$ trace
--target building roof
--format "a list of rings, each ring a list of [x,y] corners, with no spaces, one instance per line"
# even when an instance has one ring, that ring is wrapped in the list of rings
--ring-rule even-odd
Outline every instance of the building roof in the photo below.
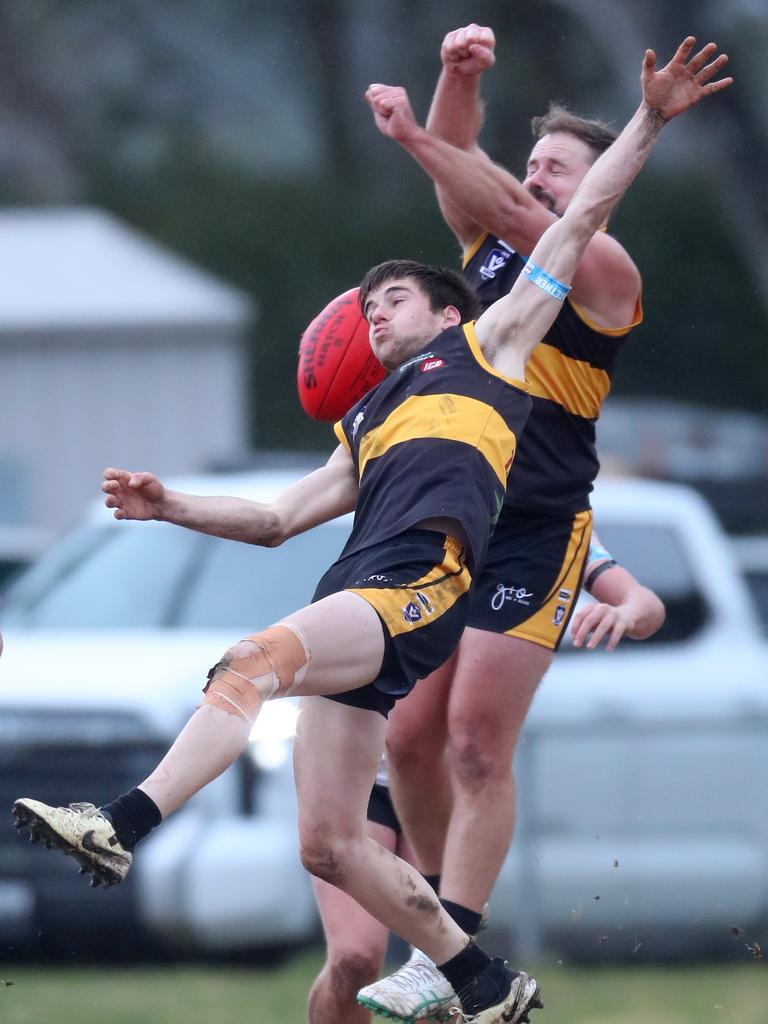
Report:
[[[239,326],[252,315],[252,302],[245,293],[220,281],[99,208],[74,208],[0,209],[0,335],[22,330],[113,328],[210,324],[220,326]]]

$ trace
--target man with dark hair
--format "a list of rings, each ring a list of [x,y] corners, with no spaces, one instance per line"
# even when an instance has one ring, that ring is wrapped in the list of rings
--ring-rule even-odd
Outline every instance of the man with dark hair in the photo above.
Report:
[[[646,51],[642,72],[643,101],[618,140],[593,168],[565,216],[541,237],[523,276],[474,323],[463,324],[456,305],[435,309],[416,277],[397,275],[398,263],[380,269],[363,302],[373,351],[391,373],[335,425],[339,445],[325,466],[302,479],[267,506],[232,497],[203,497],[168,491],[154,475],[108,468],[103,486],[117,519],[159,519],[208,534],[270,546],[355,508],[355,522],[344,552],[319,583],[313,603],[230,648],[210,671],[204,699],[159,765],[137,788],[99,809],[84,803],[54,808],[27,797],[13,805],[17,822],[72,856],[97,879],[118,883],[130,868],[133,846],[238,758],[265,700],[291,694],[302,696],[294,753],[302,862],[311,873],[341,888],[387,927],[427,953],[455,989],[463,1017],[477,1024],[518,1024],[540,1004],[536,980],[487,955],[446,912],[421,874],[366,837],[366,807],[383,749],[387,712],[424,676],[447,660],[463,632],[472,577],[484,560],[493,521],[503,500],[507,471],[531,405],[522,381],[528,356],[553,321],[589,239],[642,166],[666,122],[730,81],[713,79],[725,62],[709,45],[691,58],[694,39],[688,38],[665,69],[657,71],[653,51]],[[419,131],[406,102],[372,100],[377,122],[395,136]]]
[[[462,324],[477,318],[480,312],[480,302],[475,292],[465,278],[450,268],[428,266],[409,260],[391,260],[377,266],[368,271],[360,286],[359,293],[359,302],[364,313],[368,295],[392,278],[407,277],[418,283],[421,290],[429,299],[431,311],[436,312],[448,306],[455,306],[459,311]]]
[[[482,571],[473,583],[467,629],[453,658],[394,711],[386,737],[393,799],[423,874],[438,877],[443,905],[466,932],[475,934],[511,841],[515,821],[514,750],[531,701],[560,644],[579,593],[593,523],[589,495],[599,467],[595,445],[595,425],[626,335],[642,319],[640,275],[627,252],[603,229],[590,239],[576,270],[570,295],[526,366],[533,407],[509,477],[505,500]],[[425,131],[396,139],[433,178],[441,211],[463,248],[465,274],[486,308],[513,286],[542,233],[566,213],[588,171],[617,135],[602,121],[580,117],[557,103],[531,122],[535,140],[522,182],[487,157],[476,144],[483,117],[480,77],[495,62],[493,31],[472,24],[447,35],[442,48],[443,67]],[[453,991],[417,950],[404,975],[399,973],[368,988],[368,997],[386,1012],[423,1004],[424,992],[441,993],[443,1009],[451,1006]],[[395,101],[402,90],[376,85],[371,91],[382,100]]]

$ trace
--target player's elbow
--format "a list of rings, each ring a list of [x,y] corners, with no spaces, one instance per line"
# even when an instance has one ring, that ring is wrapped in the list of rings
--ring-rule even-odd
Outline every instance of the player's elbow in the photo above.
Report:
[[[284,516],[275,508],[270,507],[265,510],[258,527],[248,539],[252,544],[265,547],[274,548],[278,547],[288,540],[292,534]]]
[[[563,223],[568,225],[569,233],[576,237],[583,239],[585,244],[592,236],[605,223],[614,204],[613,199],[605,196],[600,197],[587,194],[581,194],[577,192],[562,218]]]

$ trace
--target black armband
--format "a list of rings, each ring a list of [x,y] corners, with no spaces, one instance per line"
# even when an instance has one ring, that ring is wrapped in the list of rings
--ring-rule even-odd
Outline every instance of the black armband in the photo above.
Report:
[[[618,564],[616,560],[612,559],[602,562],[590,572],[584,582],[583,587],[587,592],[591,594],[593,585],[602,573],[612,567]]]

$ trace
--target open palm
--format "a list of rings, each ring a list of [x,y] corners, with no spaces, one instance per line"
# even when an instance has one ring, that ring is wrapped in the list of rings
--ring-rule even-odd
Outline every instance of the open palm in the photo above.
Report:
[[[664,120],[668,120],[699,102],[702,98],[728,87],[732,82],[732,77],[727,77],[712,81],[715,75],[719,73],[728,61],[727,54],[721,54],[710,61],[717,49],[716,43],[709,43],[693,56],[688,59],[695,44],[695,37],[689,36],[681,43],[671,61],[662,69],[656,71],[656,57],[653,50],[646,50],[641,76],[643,95],[648,106],[657,111]]]

